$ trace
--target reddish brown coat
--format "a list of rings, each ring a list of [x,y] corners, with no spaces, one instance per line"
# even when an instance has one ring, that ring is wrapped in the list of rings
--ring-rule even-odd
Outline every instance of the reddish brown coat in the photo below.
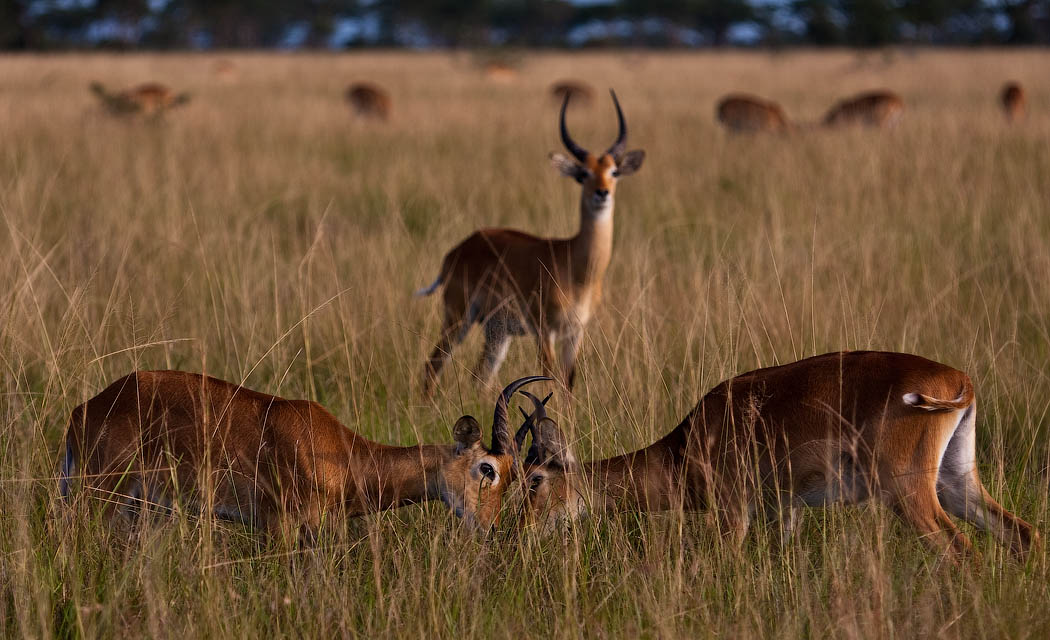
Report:
[[[527,460],[530,514],[573,515],[590,504],[603,508],[714,509],[726,533],[741,543],[751,518],[764,511],[771,493],[777,509],[767,515],[782,519],[785,532],[791,533],[798,505],[858,502],[875,496],[888,504],[935,548],[961,553],[970,549],[966,537],[953,525],[948,513],[988,529],[1020,555],[1039,539],[1033,528],[1004,509],[986,492],[977,474],[974,446],[976,404],[970,378],[958,370],[914,355],[882,352],[829,353],[785,365],[756,370],[725,381],[707,393],[674,430],[651,446],[632,453],[579,465],[552,425],[541,428]]]

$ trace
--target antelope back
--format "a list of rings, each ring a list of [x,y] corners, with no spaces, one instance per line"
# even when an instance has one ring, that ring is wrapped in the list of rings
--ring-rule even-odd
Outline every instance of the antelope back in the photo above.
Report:
[[[783,110],[779,104],[753,96],[737,94],[724,97],[718,104],[716,113],[718,121],[729,130],[735,132],[770,132],[781,133],[789,130],[789,124]]]

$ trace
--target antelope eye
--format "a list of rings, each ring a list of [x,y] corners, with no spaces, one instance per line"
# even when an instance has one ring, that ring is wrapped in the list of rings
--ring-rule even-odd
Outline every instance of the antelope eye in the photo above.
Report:
[[[491,464],[487,463],[483,463],[479,465],[478,469],[482,476],[486,478],[491,481],[495,480],[497,474],[494,468]]]
[[[616,178],[620,177],[620,173],[618,169],[614,170],[613,170],[611,175],[615,178]]]
[[[538,489],[545,479],[544,475],[538,474],[531,477],[529,483],[529,490],[534,492]]]

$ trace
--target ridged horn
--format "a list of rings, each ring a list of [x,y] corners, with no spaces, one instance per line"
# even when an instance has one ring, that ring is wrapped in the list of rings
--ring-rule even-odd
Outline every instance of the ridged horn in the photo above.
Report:
[[[510,434],[508,424],[508,406],[510,398],[523,386],[534,382],[553,379],[547,376],[527,376],[514,381],[505,387],[497,400],[493,415],[492,432],[492,453],[499,454],[510,453],[516,456],[517,450],[514,439]]]
[[[616,95],[614,90],[610,88],[610,93],[616,109],[618,120],[619,130],[617,139],[613,145],[608,149],[607,154],[611,155],[616,162],[620,162],[626,149],[627,133],[627,128],[624,116]]]
[[[569,102],[572,92],[567,92],[564,98],[560,113],[560,132],[563,143],[567,149],[576,159],[579,163],[585,163],[589,154],[587,150],[576,144],[571,137],[568,132],[565,119],[567,106]]]

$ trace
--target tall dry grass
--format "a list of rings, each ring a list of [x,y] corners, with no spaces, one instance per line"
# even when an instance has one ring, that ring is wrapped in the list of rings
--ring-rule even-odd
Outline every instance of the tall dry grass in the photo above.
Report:
[[[584,342],[577,396],[552,403],[584,459],[645,446],[671,428],[711,385],[738,372],[836,349],[875,348],[915,352],[964,369],[975,379],[980,403],[978,453],[985,482],[1009,509],[1046,529],[1050,392],[1050,97],[1044,52],[915,52],[879,54],[528,55],[517,83],[493,85],[464,55],[230,55],[238,72],[218,78],[207,55],[0,57],[0,636],[171,637],[321,636],[562,637],[1048,637],[1050,574],[1045,550],[1023,566],[1010,561],[985,535],[973,536],[984,556],[971,567],[944,567],[886,512],[876,507],[807,512],[801,534],[784,550],[759,526],[740,554],[725,549],[700,514],[615,514],[588,519],[561,537],[538,539],[505,529],[487,540],[470,535],[437,503],[354,520],[308,551],[281,549],[236,526],[184,514],[127,532],[107,531],[89,509],[68,510],[59,503],[53,475],[69,410],[119,376],[139,367],[201,370],[266,392],[321,401],[352,428],[382,443],[447,442],[456,416],[492,406],[469,379],[480,346],[476,335],[458,352],[433,401],[419,400],[418,377],[438,329],[439,302],[411,299],[411,291],[433,279],[443,252],[478,226],[508,225],[543,234],[570,234],[576,226],[576,187],[548,167],[545,154],[559,147],[547,84],[564,76],[616,87],[629,119],[632,146],[648,150],[647,164],[618,190],[616,246],[604,302]],[[838,97],[872,87],[889,87],[904,96],[908,111],[895,131],[815,131],[788,137],[727,137],[714,123],[714,103],[724,92],[745,90],[778,100],[797,120],[816,120]],[[107,117],[86,89],[96,79],[116,88],[154,79],[193,93],[192,103],[157,123]],[[341,95],[357,79],[387,86],[395,102],[390,124],[355,121]],[[595,149],[611,142],[616,120],[603,98],[569,114],[574,137]],[[996,94],[1007,78],[1022,80],[1030,92],[1030,120],[1020,128],[1003,125]],[[535,345],[518,341],[501,378],[535,372]]]

